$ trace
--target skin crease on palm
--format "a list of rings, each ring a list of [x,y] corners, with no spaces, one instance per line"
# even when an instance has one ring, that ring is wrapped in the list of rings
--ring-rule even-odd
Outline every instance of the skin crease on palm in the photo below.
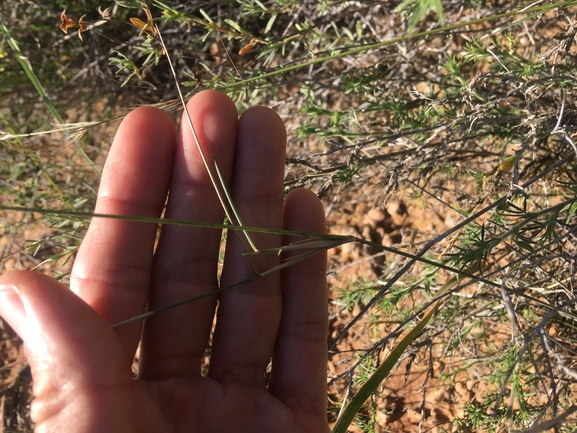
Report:
[[[133,323],[113,329],[111,325],[153,309],[216,290],[220,230],[186,226],[164,225],[155,251],[156,225],[94,217],[78,254],[71,275],[71,290],[43,274],[22,271],[0,275],[0,314],[23,339],[34,380],[34,400],[30,411],[38,432],[71,432],[278,433],[329,433],[326,413],[327,311],[326,254],[318,254],[279,271],[213,296],[153,316],[144,323]],[[252,107],[239,118],[232,100],[217,91],[206,91],[195,95],[187,105],[206,156],[213,155],[231,191],[233,200],[245,225],[324,233],[323,206],[314,194],[306,190],[293,190],[284,200],[283,185],[286,137],[283,122],[270,108]],[[224,215],[187,125],[176,136],[174,124],[166,113],[151,107],[142,107],[129,114],[119,127],[104,168],[95,213],[159,217],[166,202],[166,218],[222,223]],[[226,286],[254,275],[254,270],[243,252],[242,239],[229,233],[220,285]],[[300,240],[294,236],[253,233],[252,238],[260,249]],[[217,318],[208,375],[201,376],[201,366],[215,313]],[[261,271],[273,268],[283,258],[273,253],[254,257],[254,266]],[[131,362],[140,343],[138,379],[131,378]],[[270,383],[265,383],[265,371],[272,357]]]

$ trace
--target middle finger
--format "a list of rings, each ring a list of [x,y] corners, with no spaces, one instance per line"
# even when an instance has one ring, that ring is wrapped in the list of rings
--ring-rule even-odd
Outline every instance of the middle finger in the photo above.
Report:
[[[164,225],[155,255],[149,302],[149,310],[167,306],[217,290],[217,262],[221,230],[188,226]],[[214,313],[216,297],[212,296],[150,317],[145,324],[140,359],[139,376],[145,380],[160,379],[168,377],[187,377],[200,375],[200,365],[207,343]],[[166,218],[193,221],[223,223],[223,210],[199,153],[184,112],[182,123],[180,140],[175,160],[166,214]],[[188,105],[193,124],[209,164],[215,159],[227,185],[230,179],[234,157],[238,114],[234,103],[224,94],[214,91],[205,91],[194,96]]]

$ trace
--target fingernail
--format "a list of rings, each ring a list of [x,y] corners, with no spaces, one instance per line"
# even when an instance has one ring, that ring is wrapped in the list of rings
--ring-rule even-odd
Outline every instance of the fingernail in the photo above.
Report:
[[[21,338],[25,339],[26,321],[26,311],[19,291],[16,286],[10,285],[0,285],[0,314],[3,318],[14,330]]]

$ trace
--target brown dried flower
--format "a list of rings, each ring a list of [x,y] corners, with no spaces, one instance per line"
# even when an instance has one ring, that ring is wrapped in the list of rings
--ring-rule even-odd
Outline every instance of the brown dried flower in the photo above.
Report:
[[[66,16],[66,10],[65,8],[61,14],[61,19],[60,28],[64,33],[68,34],[68,29],[78,27],[78,35],[81,41],[85,41],[83,39],[82,33],[89,30],[84,18],[87,15],[83,15],[77,22],[74,20]]]
[[[78,24],[79,28],[78,31],[78,35],[81,41],[84,41],[82,36],[82,32],[88,31],[88,28],[84,20],[84,17],[87,15],[84,15],[79,19]]]
[[[64,9],[61,14],[61,21],[60,28],[63,32],[67,34],[69,28],[73,28],[78,27],[78,23],[72,19],[66,17],[66,9]]]
[[[98,10],[98,11],[102,18],[106,20],[112,19],[113,17],[112,11],[112,7],[109,7],[103,10],[102,9],[99,5]]]

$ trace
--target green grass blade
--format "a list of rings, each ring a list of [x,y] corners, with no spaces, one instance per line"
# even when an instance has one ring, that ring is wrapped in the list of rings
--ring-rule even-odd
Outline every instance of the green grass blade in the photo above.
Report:
[[[229,206],[232,211],[234,216],[236,220],[231,220],[230,216],[227,216],[231,222],[236,224],[240,226],[244,226],[242,220],[238,211],[234,205],[234,203],[231,197],[221,172],[216,161],[213,157],[214,165],[221,185]],[[243,233],[254,252],[258,252],[258,249],[252,240],[248,232],[243,230]]]
[[[298,256],[293,257],[291,260],[259,273],[240,281],[234,283],[225,287],[220,287],[219,289],[205,293],[195,297],[186,299],[185,300],[138,315],[117,323],[111,327],[115,328],[147,318],[158,313],[170,310],[211,296],[216,295],[231,289],[250,282],[268,275],[279,271],[296,263],[306,259],[320,252],[327,250],[329,248],[321,248],[306,252]]]
[[[8,206],[0,204],[0,211],[28,212],[46,215],[57,215],[80,219],[101,218],[138,222],[160,224],[164,225],[167,224],[208,228],[237,230],[242,231],[244,230],[257,233],[266,233],[310,237],[316,237],[324,239],[330,239],[341,242],[346,241],[350,242],[358,240],[357,238],[347,235],[326,234],[307,232],[246,226],[239,226],[235,225],[218,223],[198,222],[188,220],[168,219],[125,215],[105,214],[90,212],[70,211],[59,209],[50,209],[35,207],[28,207]]]
[[[356,415],[369,397],[373,394],[382,381],[388,376],[398,360],[407,348],[418,336],[422,330],[432,318],[437,307],[437,303],[435,303],[423,318],[395,347],[379,367],[363,385],[357,392],[346,406],[335,424],[331,433],[346,433],[348,427],[351,423]]]
[[[458,281],[458,277],[454,277],[440,289],[437,295],[437,299],[427,310],[423,318],[418,322],[416,326],[409,331],[395,347],[383,362],[365,383],[363,384],[343,410],[333,428],[332,433],[346,433],[348,427],[351,423],[356,415],[369,397],[373,394],[381,383],[390,373],[399,359],[407,348],[419,335],[425,326],[428,324],[435,314],[441,299]]]

